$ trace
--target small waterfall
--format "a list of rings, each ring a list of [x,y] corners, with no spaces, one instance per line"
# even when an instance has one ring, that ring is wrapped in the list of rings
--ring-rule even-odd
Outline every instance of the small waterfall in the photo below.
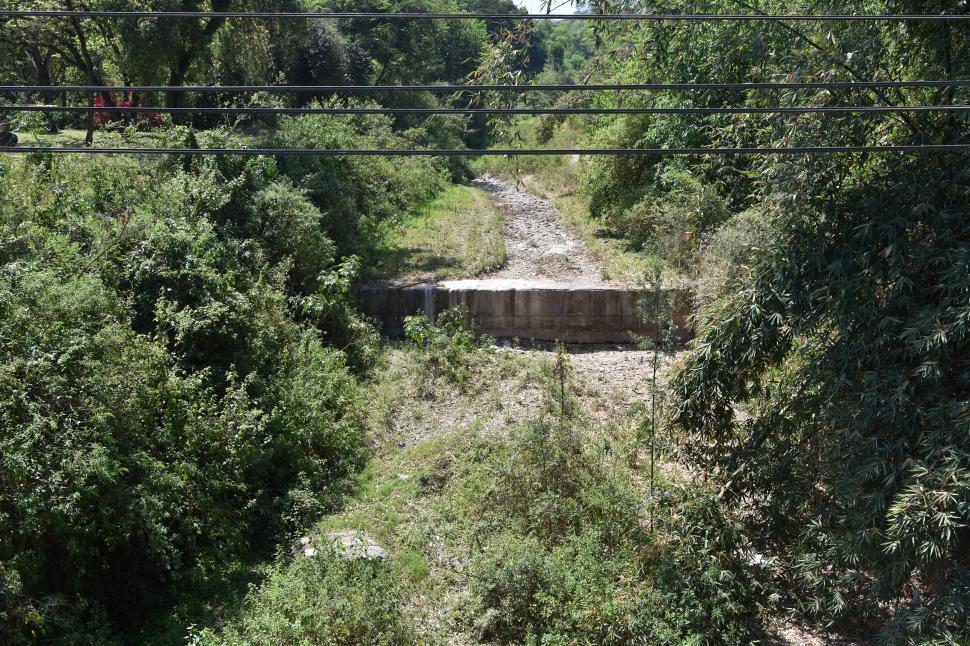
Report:
[[[424,306],[423,304],[424,312],[429,321],[434,322],[436,317],[435,304],[435,292],[436,286],[433,284],[428,284],[423,287]]]

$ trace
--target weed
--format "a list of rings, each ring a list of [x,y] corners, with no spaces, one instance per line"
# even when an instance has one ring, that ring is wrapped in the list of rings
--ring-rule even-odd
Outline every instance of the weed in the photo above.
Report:
[[[658,434],[663,424],[661,420],[663,416],[663,391],[658,381],[661,354],[666,351],[670,351],[677,342],[672,315],[673,307],[668,293],[662,288],[663,280],[663,266],[656,260],[650,266],[649,273],[645,273],[641,283],[644,294],[638,304],[639,313],[642,319],[653,332],[652,336],[641,336],[637,340],[640,347],[651,352],[650,399],[647,410],[641,412],[641,420],[638,426],[637,446],[646,442],[649,447],[649,473],[650,527],[654,530],[656,465],[658,449]],[[635,467],[637,459],[637,449],[634,449],[633,461]]]
[[[450,383],[462,386],[468,382],[472,375],[472,366],[471,357],[484,346],[485,341],[478,338],[464,326],[468,315],[466,306],[457,306],[441,313],[434,323],[424,314],[407,317],[404,324],[404,333],[412,351],[418,356],[420,365],[424,372],[425,382],[441,378]]]

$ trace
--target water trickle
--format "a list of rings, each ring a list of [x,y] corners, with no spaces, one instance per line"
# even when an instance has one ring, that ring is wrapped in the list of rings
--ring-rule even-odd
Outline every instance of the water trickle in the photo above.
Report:
[[[429,321],[434,322],[436,317],[435,306],[435,298],[434,300],[436,286],[432,284],[428,284],[423,287],[423,301],[424,299],[423,308],[424,312]]]

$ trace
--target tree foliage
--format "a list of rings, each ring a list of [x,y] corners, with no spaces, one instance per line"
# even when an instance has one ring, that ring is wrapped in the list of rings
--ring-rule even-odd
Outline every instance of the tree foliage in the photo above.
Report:
[[[170,613],[177,623],[199,615],[186,602],[210,576],[221,577],[339,503],[366,456],[357,385],[350,368],[365,370],[375,355],[375,333],[354,311],[349,288],[359,264],[352,254],[365,253],[409,206],[431,197],[442,184],[442,164],[429,158],[399,165],[380,160],[347,165],[280,166],[271,158],[122,159],[30,156],[0,165],[0,446],[0,626],[12,642],[111,643],[120,634],[133,638],[147,625]],[[328,136],[347,145],[387,145],[395,136],[387,119],[356,124],[309,117],[282,125],[279,135],[293,145],[321,145]],[[200,136],[204,145],[240,145],[230,134],[215,131]],[[341,227],[358,233],[334,241],[329,234]]]
[[[688,174],[727,205],[726,216],[758,205],[772,224],[771,246],[750,270],[732,281],[721,300],[704,314],[697,340],[674,381],[686,456],[719,484],[723,500],[732,502],[761,550],[777,560],[774,573],[791,609],[827,622],[863,622],[879,625],[885,641],[967,639],[970,503],[970,401],[967,326],[970,315],[967,157],[956,155],[892,155],[773,158],[606,159],[599,163],[588,180],[595,212],[625,219],[644,204],[672,203],[665,183],[673,172]],[[959,26],[861,23],[646,24],[637,30],[619,30],[607,45],[620,53],[609,75],[612,80],[635,82],[940,79],[967,77],[970,35]],[[620,147],[859,145],[967,142],[967,120],[955,114],[906,114],[889,116],[733,116],[729,117],[631,116],[601,121],[593,134],[600,143]],[[962,102],[963,89],[733,93],[729,92],[601,98],[605,106],[833,105]],[[966,13],[965,2],[863,2],[858,13]],[[729,3],[739,13],[839,13],[842,4],[781,1],[753,4],[741,1]],[[645,3],[636,10],[703,13],[727,10],[723,3]]]
[[[633,157],[597,159],[585,182],[593,214],[636,245],[662,247],[665,259],[686,268],[726,224],[758,213],[759,229],[770,224],[763,249],[720,292],[722,298],[703,314],[696,341],[673,382],[685,457],[715,482],[770,565],[788,609],[826,623],[861,624],[888,643],[935,641],[950,643],[968,639],[970,508],[970,402],[967,325],[970,315],[967,156],[955,155],[851,155],[795,158]],[[930,23],[647,22],[600,27],[605,82],[645,83],[914,80],[965,78],[970,72],[970,32],[961,26]],[[970,130],[965,114],[903,113],[889,116],[639,115],[598,118],[589,129],[594,143],[610,147],[790,146],[966,143]],[[606,107],[698,107],[963,103],[968,97],[962,88],[750,92],[738,91],[606,95],[593,97],[591,104]],[[600,12],[687,13],[845,13],[844,2],[665,2],[595,2]],[[857,14],[967,14],[965,1],[874,0],[852,5]]]

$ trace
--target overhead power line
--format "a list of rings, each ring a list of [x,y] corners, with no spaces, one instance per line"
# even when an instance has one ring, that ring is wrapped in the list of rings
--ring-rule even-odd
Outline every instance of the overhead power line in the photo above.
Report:
[[[970,15],[944,14],[929,15],[917,14],[900,15],[886,14],[799,14],[778,15],[758,14],[637,14],[633,13],[609,14],[485,14],[408,12],[403,13],[357,12],[234,12],[190,11],[155,12],[149,11],[93,11],[71,10],[0,10],[0,17],[21,18],[164,18],[285,19],[375,19],[398,20],[477,20],[498,21],[521,20],[624,21],[668,21],[695,22],[708,21],[809,22],[858,21],[903,22],[920,21],[927,22],[953,22],[970,20]]]
[[[78,85],[51,86],[37,85],[0,85],[0,93],[26,92],[55,94],[76,93],[195,93],[206,94],[229,93],[307,93],[311,94],[336,93],[427,92],[467,92],[504,91],[516,93],[570,91],[719,91],[730,90],[753,91],[820,89],[835,90],[970,87],[970,79],[949,80],[793,82],[684,83],[624,84],[602,84],[580,85],[573,84],[517,85],[456,85],[452,84],[432,85],[335,85],[317,86],[297,85],[275,86],[270,85],[202,86],[112,86]]]
[[[462,115],[479,114],[502,115],[695,115],[768,114],[822,114],[959,112],[970,111],[970,104],[950,104],[946,105],[838,106],[784,106],[703,108],[697,107],[602,108],[369,108],[295,108],[273,107],[212,107],[110,106],[95,107],[87,106],[25,105],[0,105],[0,111],[42,113],[51,112],[81,114],[106,113],[131,114],[159,113],[172,114],[261,115],[392,115],[404,114],[427,115]]]
[[[964,144],[920,145],[755,147],[673,148],[615,149],[541,149],[505,150],[497,149],[395,150],[274,148],[270,149],[224,148],[142,148],[30,147],[0,148],[0,153],[26,154],[35,153],[66,154],[126,154],[203,156],[216,155],[325,157],[385,156],[396,157],[410,156],[435,157],[520,156],[551,156],[572,155],[595,156],[671,156],[710,155],[733,156],[749,154],[806,155],[847,153],[851,154],[870,153],[950,153],[970,151],[970,143]]]

